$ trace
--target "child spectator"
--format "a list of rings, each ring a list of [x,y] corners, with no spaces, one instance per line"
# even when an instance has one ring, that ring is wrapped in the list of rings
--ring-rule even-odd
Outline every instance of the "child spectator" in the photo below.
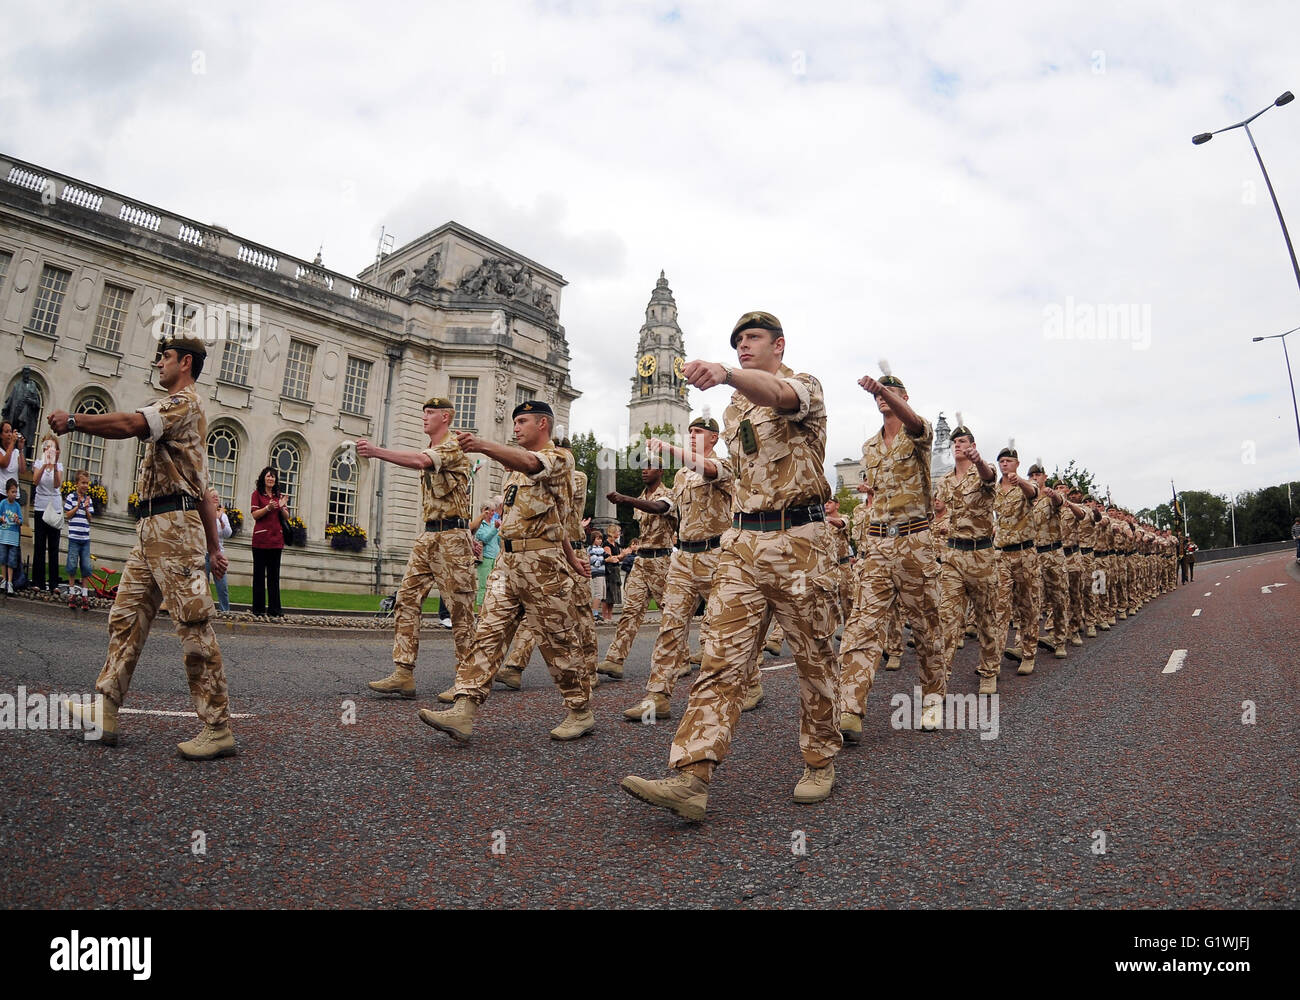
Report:
[[[68,546],[65,570],[69,578],[68,607],[75,610],[79,605],[82,610],[89,610],[88,592],[83,580],[91,575],[90,544],[90,521],[93,510],[93,502],[88,492],[89,484],[89,473],[83,470],[77,472],[75,478],[76,488],[64,501],[65,518],[68,528]]]
[[[22,509],[18,499],[18,484],[16,479],[8,478],[5,485],[5,499],[0,502],[0,561],[4,568],[4,592],[8,597],[15,594],[13,583],[14,577],[20,566],[20,548],[21,544],[20,527],[23,521]]]
[[[590,584],[594,619],[598,622],[606,620],[602,617],[602,605],[605,592],[605,568],[604,564],[607,551],[604,544],[604,537],[602,531],[596,530],[592,536],[592,542],[588,550],[591,573],[591,580]]]

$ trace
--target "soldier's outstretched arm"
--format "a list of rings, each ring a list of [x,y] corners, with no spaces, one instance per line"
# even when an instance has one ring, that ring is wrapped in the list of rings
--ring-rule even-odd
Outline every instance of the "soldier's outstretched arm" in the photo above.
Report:
[[[683,371],[686,380],[697,388],[706,389],[721,385],[729,385],[756,405],[787,411],[799,410],[800,405],[798,395],[786,381],[768,372],[732,367],[729,376],[727,367],[721,364],[696,360],[687,363]]]
[[[382,448],[363,438],[357,440],[356,445],[357,454],[364,458],[372,458],[392,463],[402,467],[418,470],[429,468],[433,463],[432,458],[423,452],[408,450],[401,450]]]
[[[661,500],[650,501],[640,497],[632,497],[616,492],[612,492],[606,496],[608,501],[615,504],[626,504],[638,510],[651,514],[661,515],[667,513],[671,508],[670,504]]]
[[[535,475],[544,468],[544,464],[533,452],[514,446],[506,445],[486,440],[468,432],[457,432],[457,437],[463,451],[470,453],[481,453],[511,470],[523,472],[529,475]]]
[[[142,413],[136,411],[131,413],[117,412],[104,414],[76,413],[76,430],[108,439],[147,438],[149,434],[148,422]],[[60,410],[50,414],[48,420],[51,427],[58,434],[67,433],[68,413]]]

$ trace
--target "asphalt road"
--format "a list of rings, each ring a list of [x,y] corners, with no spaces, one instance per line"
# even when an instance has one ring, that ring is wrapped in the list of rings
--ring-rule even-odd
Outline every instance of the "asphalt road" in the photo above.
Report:
[[[680,686],[671,719],[649,728],[619,719],[647,678],[654,632],[642,629],[622,680],[596,690],[597,731],[574,744],[556,744],[546,733],[565,713],[538,655],[519,694],[496,688],[469,744],[459,744],[419,723],[414,712],[452,679],[450,633],[426,631],[417,675],[419,702],[371,699],[363,683],[389,671],[390,637],[221,633],[240,755],[207,765],[183,761],[174,745],[196,733],[176,640],[163,620],[142,656],[127,706],[119,749],[102,748],[67,733],[0,731],[0,904],[9,907],[879,907],[1296,907],[1300,747],[1300,577],[1289,554],[1199,565],[1197,579],[1059,661],[1045,653],[1029,678],[1004,661],[995,739],[974,728],[928,734],[891,728],[892,695],[910,696],[918,675],[911,650],[900,672],[879,674],[860,743],[841,752],[834,795],[822,805],[798,806],[790,796],[803,768],[797,747],[797,677],[788,657],[767,660],[765,705],[741,720],[730,759],[714,776],[706,821],[696,826],[630,799],[617,786],[626,773],[663,774],[670,739],[688,693]],[[0,613],[6,648],[0,692],[91,692],[106,646],[104,615],[51,614],[12,600]],[[974,692],[977,645],[969,640],[954,664],[954,691]],[[1174,650],[1187,650],[1179,670],[1164,673]]]

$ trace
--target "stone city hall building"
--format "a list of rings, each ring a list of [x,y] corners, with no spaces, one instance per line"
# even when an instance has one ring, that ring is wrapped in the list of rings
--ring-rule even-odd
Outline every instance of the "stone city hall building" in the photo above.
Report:
[[[361,436],[394,448],[423,449],[422,402],[435,394],[455,402],[454,426],[497,441],[512,441],[511,409],[526,398],[545,398],[565,427],[577,393],[569,381],[569,349],[558,317],[564,280],[558,273],[451,221],[386,255],[352,278],[233,234],[0,153],[0,389],[7,400],[27,368],[40,398],[39,433],[27,441],[29,464],[53,409],[81,412],[132,410],[157,398],[157,337],[182,326],[203,330],[211,347],[198,387],[206,405],[209,482],[246,516],[242,530],[226,543],[233,583],[249,583],[251,571],[249,500],[260,468],[276,468],[294,513],[306,523],[307,546],[285,549],[281,587],[362,592],[395,588],[421,526],[418,475],[386,463],[357,459],[349,445]],[[144,443],[107,440],[74,433],[61,439],[66,470],[85,469],[108,490],[107,510],[92,525],[92,551],[110,567],[119,569],[135,537],[127,510]],[[325,536],[328,523],[360,525],[370,538],[367,547],[356,553],[332,549]],[[502,469],[485,459],[473,478],[475,507],[501,491]],[[21,492],[30,498],[30,470]]]

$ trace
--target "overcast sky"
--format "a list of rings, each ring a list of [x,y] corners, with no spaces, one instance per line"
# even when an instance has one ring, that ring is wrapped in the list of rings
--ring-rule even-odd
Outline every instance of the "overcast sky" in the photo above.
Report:
[[[0,147],[7,152],[310,260],[322,242],[327,267],[354,274],[372,260],[381,223],[403,244],[451,218],[559,271],[568,281],[560,307],[573,355],[574,426],[613,442],[625,426],[637,333],[660,268],[675,292],[689,357],[734,361],[726,339],[737,315],[755,308],[776,313],[788,331],[787,364],[821,378],[830,410],[827,463],[853,456],[880,421],[855,379],[887,359],[924,416],[961,411],[990,456],[1012,435],[1024,456],[1080,461],[1131,508],[1169,500],[1169,484],[1229,493],[1300,478],[1300,452],[1280,343],[1249,340],[1300,325],[1300,292],[1258,167],[1242,129],[1193,147],[1190,136],[1236,122],[1300,83],[1300,10],[1288,3],[682,3],[572,2],[175,4],[45,3],[37,10],[0,0]],[[1252,127],[1290,222],[1300,228],[1300,102],[1270,111]],[[690,396],[720,417],[727,389]]]

